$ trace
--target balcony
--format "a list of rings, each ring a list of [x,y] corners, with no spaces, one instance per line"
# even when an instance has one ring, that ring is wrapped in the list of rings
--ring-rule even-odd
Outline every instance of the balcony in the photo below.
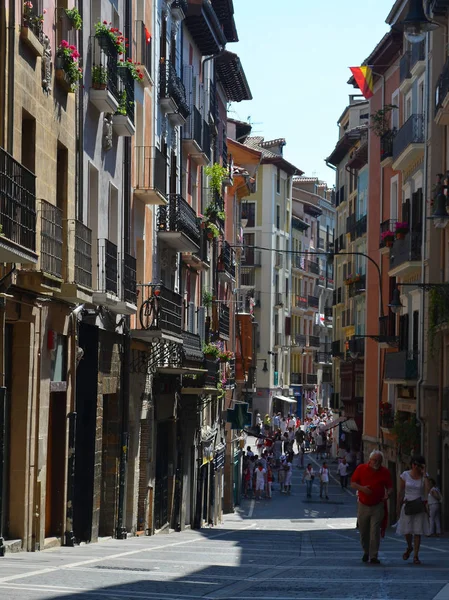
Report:
[[[309,335],[308,338],[308,342],[307,346],[311,348],[320,348],[320,338],[319,336]]]
[[[118,302],[117,293],[118,295],[118,257],[117,246],[106,238],[97,240],[97,269],[96,286],[93,295],[93,302],[100,305],[116,306]]]
[[[406,51],[402,56],[399,63],[400,83],[400,88],[402,93],[406,93],[406,91],[410,88],[411,84],[411,73],[410,69],[411,57],[411,51]]]
[[[379,317],[379,343],[380,347],[385,348],[396,346],[398,345],[399,339],[396,335],[396,319],[395,315],[390,311],[389,314],[384,316]]]
[[[292,269],[300,270],[306,272],[307,270],[306,258],[303,256],[297,254],[293,254],[291,259]]]
[[[135,313],[137,301],[136,278],[136,258],[124,252],[123,266],[122,264],[123,272],[123,297],[126,304],[132,306],[132,312]]]
[[[410,70],[412,77],[419,77],[425,70],[425,39],[421,43],[414,43],[411,45]]]
[[[410,232],[405,235],[404,239],[396,239],[390,251],[390,264],[389,277],[403,277],[413,271],[421,268],[422,249],[422,236],[421,232]]]
[[[436,85],[435,94],[435,122],[439,125],[449,125],[449,57],[445,63]]]
[[[351,313],[351,309],[347,309],[342,311],[341,316],[341,327],[345,328],[347,327],[351,327],[354,325],[352,311]]]
[[[42,57],[44,52],[43,39],[43,31],[42,22],[39,15],[41,7],[38,2],[33,2],[30,7],[23,6],[23,11],[22,24],[20,34],[21,39],[33,53],[37,57]]]
[[[384,380],[389,383],[393,383],[407,385],[411,384],[412,386],[418,379],[418,363],[417,356],[411,352],[403,350],[398,352],[390,352],[385,355],[385,371]]]
[[[255,275],[255,270],[251,268],[243,267],[242,267],[240,272],[241,284],[242,287],[255,287],[256,278]]]
[[[221,339],[229,340],[230,334],[230,311],[229,307],[220,302],[219,307],[218,314],[219,312],[218,318],[219,324],[219,335]]]
[[[302,373],[296,373],[296,372],[290,374],[290,384],[293,385],[301,385],[302,383]]]
[[[366,234],[367,230],[367,215],[363,215],[360,219],[357,220],[355,228],[355,237],[358,238]]]
[[[284,268],[283,267],[283,254],[279,252],[276,252],[275,255],[275,268],[280,269]]]
[[[135,62],[140,63],[140,68],[143,74],[143,83],[145,87],[153,85],[152,74],[152,38],[147,38],[147,28],[143,21],[135,21],[135,33],[136,39],[135,54],[134,58]]]
[[[64,282],[61,288],[60,296],[66,300],[75,304],[92,301],[92,231],[81,222],[77,220],[63,220],[64,230],[64,237],[67,241],[67,259],[64,271]]]
[[[284,305],[284,299],[283,294],[279,292],[275,292],[274,305],[276,307],[283,307]]]
[[[188,10],[188,0],[174,0],[171,6],[172,15],[174,19],[180,21],[184,19],[187,14]]]
[[[226,46],[227,39],[222,26],[218,17],[214,10],[210,0],[198,0],[194,2],[189,2],[187,14],[184,22],[198,48],[203,56],[216,55]]]
[[[23,166],[2,148],[0,148],[0,253],[0,263],[36,263],[38,258],[36,252],[36,210],[35,175]]]
[[[393,170],[404,171],[410,164],[418,159],[423,157],[424,153],[424,116],[421,114],[414,114],[408,119],[398,131],[393,141],[393,161],[392,166]]]
[[[348,286],[348,292],[349,298],[352,298],[356,296],[366,292],[366,275],[364,274],[360,274],[358,280]]]
[[[62,259],[63,243],[62,210],[56,206],[44,200],[39,200],[40,221],[41,229],[39,254],[40,258],[40,271],[55,278],[62,279]]]
[[[341,349],[341,342],[340,340],[336,340],[332,342],[331,347],[331,353],[334,358],[339,358],[343,357],[343,353]]]
[[[319,298],[315,296],[309,295],[308,298],[308,307],[314,309],[318,309],[319,307]]]
[[[320,352],[316,352],[315,357],[315,362],[321,364],[331,364],[332,362],[332,356],[330,353],[326,352],[318,351]]]
[[[210,159],[207,153],[203,149],[203,144],[204,140],[203,135],[203,119],[197,107],[192,105],[190,114],[183,129],[183,149],[197,165],[202,166],[207,165]]]
[[[222,393],[217,388],[219,381],[219,362],[213,360],[205,359],[203,365],[205,372],[194,375],[182,375],[181,394],[186,395],[200,395],[205,394],[210,395]]]
[[[325,321],[330,322],[333,320],[333,311],[332,307],[327,307],[327,305],[324,309],[324,313]]]
[[[221,252],[217,264],[217,272],[231,278],[231,279],[235,279],[235,250],[230,246],[228,242],[224,241],[222,245]]]
[[[159,97],[162,110],[167,114],[173,125],[184,125],[190,113],[186,100],[186,95],[185,88],[173,65],[162,58],[160,62]]]
[[[292,299],[292,308],[294,309],[307,310],[308,306],[308,301],[306,297],[298,296],[293,294]]]
[[[283,344],[283,334],[276,332],[274,335],[274,346],[277,347],[281,347]]]
[[[168,159],[158,148],[149,146],[137,146],[134,151],[135,161],[135,178],[134,195],[145,204],[158,205],[166,205],[168,201],[167,190]]]
[[[322,378],[322,384],[332,384],[333,382],[332,372],[330,371],[323,371]]]
[[[158,206],[157,225],[158,237],[175,250],[179,252],[198,252],[200,244],[200,232],[197,215],[191,206],[178,194],[169,194],[169,206]]]
[[[306,385],[317,385],[318,381],[317,378],[317,374],[312,374],[308,373],[306,376]]]
[[[207,235],[206,229],[202,228],[200,230],[200,246],[198,251],[194,252],[184,252],[182,255],[182,260],[185,264],[189,265],[191,269],[198,272],[208,270],[210,267],[210,244]]]
[[[338,207],[346,200],[345,191],[345,186],[341,186],[339,190],[336,191],[335,200],[335,206]]]
[[[364,356],[365,350],[365,338],[361,337],[355,337],[349,340],[349,352],[352,358],[356,358],[359,357]]]
[[[113,129],[116,135],[122,137],[132,137],[135,133],[135,128],[134,124],[135,118],[135,105],[134,92],[135,88],[134,84],[135,82],[129,69],[125,67],[119,67],[120,84],[120,93],[119,106],[116,114],[113,115]]]
[[[139,298],[140,303],[139,310],[139,327],[131,331],[131,337],[145,341],[151,341],[156,337],[160,337],[178,342],[182,337],[182,314],[183,308],[181,296],[163,285],[151,283],[137,286],[142,289]]]
[[[261,260],[261,250],[255,250],[251,248],[245,248],[244,253],[241,258],[241,262],[242,266],[249,267],[260,267],[262,263]]]
[[[389,219],[382,222],[380,226],[380,237],[379,248],[391,247],[393,244],[395,236],[395,230],[397,219]],[[388,235],[390,231],[391,235]]]
[[[346,218],[346,234],[351,234],[351,239],[353,239],[354,234],[355,234],[356,220],[356,215],[357,214],[353,213]]]
[[[196,365],[201,366],[203,362],[204,358],[202,350],[202,343],[199,335],[183,330],[182,333],[183,345],[182,349],[183,355],[183,366],[185,367],[196,364]]]
[[[390,130],[383,134],[380,138],[380,160],[383,165],[387,164],[387,161],[391,161],[393,156],[393,144],[394,138],[398,130],[394,129],[395,130]]]
[[[307,340],[306,335],[302,334],[296,334],[295,337],[295,344],[300,347],[305,348],[307,345]]]
[[[320,273],[319,267],[319,263],[315,261],[312,261],[308,260],[307,263],[307,271],[312,274],[319,276],[319,271]]]
[[[104,37],[100,39],[92,35],[90,40],[92,60],[91,73],[91,88],[89,94],[90,102],[96,107],[99,112],[115,114],[119,106],[121,97],[118,61],[118,54],[116,49],[110,38]]]

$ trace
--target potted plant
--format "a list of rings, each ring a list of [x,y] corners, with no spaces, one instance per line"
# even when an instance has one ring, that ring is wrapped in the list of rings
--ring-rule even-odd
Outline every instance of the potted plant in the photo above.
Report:
[[[207,166],[203,169],[206,176],[210,177],[210,188],[218,194],[221,195],[222,190],[223,180],[227,174],[227,170],[218,163],[214,163],[213,165]]]
[[[95,28],[95,36],[100,46],[105,49],[108,49],[112,43],[119,55],[125,54],[126,47],[128,47],[128,39],[124,37],[122,33],[118,28],[114,28],[111,22],[104,21],[96,23]]]
[[[371,121],[370,128],[376,136],[381,137],[390,131],[390,112],[393,110],[399,108],[395,105],[389,104],[370,115]]]
[[[386,247],[391,247],[393,244],[395,236],[394,232],[390,230],[389,230],[382,232],[381,237],[382,242],[384,242]]]
[[[352,275],[348,275],[346,279],[344,281],[345,285],[351,285],[349,284],[353,283],[353,277]]]
[[[224,351],[219,352],[218,356],[220,360],[220,362],[224,363],[228,363],[229,362],[234,358],[234,354],[233,352],[228,350],[224,350]]]
[[[133,62],[131,58],[126,59],[122,58],[119,61],[118,66],[119,68],[126,69],[130,74],[133,79],[137,81],[141,81],[145,78],[141,69],[141,63]]]
[[[120,95],[120,98],[118,107],[116,113],[115,112],[116,115],[127,116],[127,99],[126,90],[123,90]]]
[[[79,64],[80,55],[75,45],[70,45],[66,40],[62,40],[57,49],[56,54],[55,66],[57,79],[65,82],[68,86],[68,91],[74,92],[78,85],[78,84],[82,77],[82,69]]]
[[[106,89],[107,85],[108,77],[108,72],[106,67],[102,65],[94,65],[92,69],[92,87],[98,90],[102,90]]]
[[[212,304],[213,298],[213,296],[211,292],[206,290],[204,290],[202,294],[202,300],[203,306],[207,307],[205,308],[210,308]]]
[[[46,9],[43,10],[43,14],[36,14],[33,2],[28,0],[23,3],[23,27],[29,27],[36,31],[42,31],[42,29],[44,18],[44,14],[46,14]]]
[[[395,226],[395,231],[396,239],[403,239],[408,232],[409,230],[409,224],[406,222],[397,222]]]
[[[218,227],[214,224],[212,223],[208,223],[206,227],[206,231],[207,237],[210,240],[214,239],[219,237],[219,231]]]
[[[82,19],[80,14],[77,8],[75,7],[71,9],[65,9],[65,12],[72,25],[76,30],[80,30],[82,27]]]
[[[203,349],[203,353],[205,357],[211,360],[216,360],[218,357],[220,352],[219,347],[212,343],[207,343],[209,344],[204,344]]]

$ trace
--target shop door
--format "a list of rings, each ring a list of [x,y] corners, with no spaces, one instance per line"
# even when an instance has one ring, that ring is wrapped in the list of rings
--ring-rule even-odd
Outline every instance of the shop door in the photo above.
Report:
[[[47,450],[47,463],[45,525],[45,537],[59,536],[63,535],[64,511],[63,503],[64,499],[65,450],[66,426],[66,393],[58,393],[52,392],[50,397],[48,431]]]
[[[169,444],[169,422],[165,421],[157,424],[157,433],[156,472],[154,510],[154,521],[156,530],[161,529],[168,521],[168,466]]]

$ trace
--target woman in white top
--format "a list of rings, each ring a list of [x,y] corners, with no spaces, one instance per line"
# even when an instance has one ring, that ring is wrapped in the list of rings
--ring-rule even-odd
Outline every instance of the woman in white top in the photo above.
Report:
[[[322,498],[324,493],[326,501],[327,500],[329,499],[328,495],[329,475],[329,470],[325,461],[319,472],[320,476],[320,498]]]
[[[426,506],[424,502],[426,500],[428,492],[428,484],[425,472],[425,459],[421,456],[412,457],[411,465],[411,469],[403,472],[400,476],[400,489],[398,495],[397,511],[400,515],[396,532],[399,535],[404,535],[407,542],[407,548],[403,555],[403,560],[408,560],[413,550],[414,552],[414,564],[421,564],[419,557],[419,552],[421,536],[429,534],[429,520]],[[422,500],[421,511],[414,514],[406,514],[406,502]]]
[[[441,533],[441,511],[442,495],[433,478],[429,478],[429,485],[430,489],[427,500],[428,504],[430,520],[430,536],[440,537]]]

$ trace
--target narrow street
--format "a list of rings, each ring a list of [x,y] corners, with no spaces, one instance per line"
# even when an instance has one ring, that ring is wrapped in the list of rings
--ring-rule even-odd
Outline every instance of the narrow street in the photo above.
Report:
[[[430,538],[424,541],[421,554],[422,566],[415,566],[402,560],[404,544],[390,529],[381,546],[381,566],[362,564],[358,535],[355,526],[355,498],[350,490],[342,491],[335,477],[335,467],[333,463],[329,502],[320,500],[318,486],[314,485],[313,500],[306,500],[301,470],[295,467],[292,496],[281,495],[276,484],[272,500],[245,500],[237,514],[225,516],[222,527],[148,537],[131,538],[126,541],[104,540],[96,544],[31,553],[10,554],[0,560],[0,593],[2,598],[26,600],[63,599],[67,600],[182,599],[253,599],[258,598],[284,600],[320,599],[433,600],[447,600],[449,596],[449,540]]]

